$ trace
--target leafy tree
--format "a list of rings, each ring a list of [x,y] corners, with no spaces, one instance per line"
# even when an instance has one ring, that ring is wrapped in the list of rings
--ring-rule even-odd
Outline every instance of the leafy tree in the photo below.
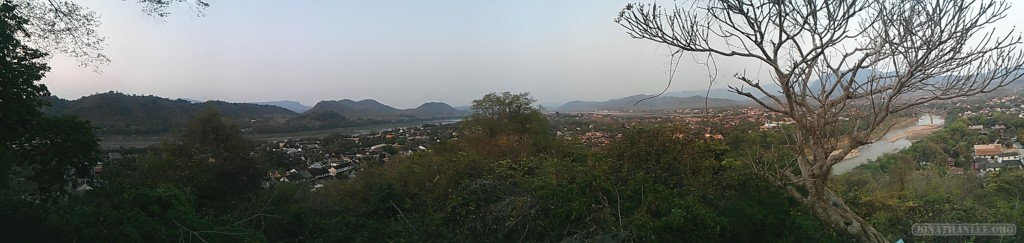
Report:
[[[473,101],[472,114],[464,119],[462,129],[465,139],[469,141],[465,145],[474,146],[493,154],[519,154],[536,151],[544,146],[549,145],[554,137],[549,130],[547,120],[538,108],[533,106],[535,99],[531,98],[528,93],[513,94],[508,92],[490,93],[479,99]]]
[[[0,73],[4,82],[0,82],[0,142],[2,142],[0,149],[0,174],[4,175],[4,180],[0,181],[0,185],[8,183],[6,178],[15,162],[20,161],[16,157],[16,146],[22,146],[31,140],[26,131],[30,131],[42,118],[42,114],[39,110],[45,103],[41,98],[49,94],[45,85],[36,83],[50,68],[41,60],[46,54],[22,44],[18,37],[25,34],[24,25],[28,20],[13,13],[17,6],[6,3],[0,3],[0,47]]]
[[[6,241],[23,242],[161,242],[180,241],[235,242],[253,242],[266,241],[259,233],[252,229],[238,226],[232,221],[214,217],[203,217],[196,208],[196,197],[187,190],[171,186],[144,187],[136,186],[114,185],[105,189],[92,191],[87,195],[75,195],[69,198],[68,203],[54,204],[34,204],[18,198],[3,197],[0,201],[0,212],[4,213],[6,221],[0,224],[0,234]]]
[[[191,189],[197,194],[201,208],[217,210],[224,210],[233,203],[244,199],[260,189],[261,178],[267,174],[266,166],[258,162],[252,152],[254,147],[251,141],[242,136],[238,128],[225,122],[214,109],[210,108],[193,119],[177,140],[165,144],[162,153],[149,155],[140,160],[131,183],[139,183],[155,185],[172,185]]]
[[[294,166],[298,159],[284,151],[277,151],[266,149],[260,149],[254,153],[255,159],[258,164],[266,165],[273,169],[286,169]]]
[[[793,120],[795,129],[788,135],[793,142],[788,150],[797,156],[785,166],[760,167],[771,181],[814,212],[817,217],[834,229],[862,242],[885,242],[885,237],[868,222],[853,211],[828,186],[832,167],[853,150],[872,141],[876,131],[885,131],[890,116],[926,103],[990,92],[1024,76],[1024,53],[1019,48],[1021,39],[1016,32],[1002,35],[985,29],[1008,14],[1009,3],[1002,1],[962,1],[958,0],[914,1],[887,0],[875,1],[844,0],[823,2],[815,1],[713,0],[695,2],[688,6],[679,5],[667,11],[659,4],[628,4],[615,19],[632,37],[664,44],[676,49],[673,58],[694,53],[713,56],[749,59],[765,65],[770,73],[770,80],[738,73],[734,76],[750,89],[730,86],[733,92],[753,100],[763,108]],[[771,91],[769,85],[778,87],[782,92]],[[849,122],[841,122],[845,117],[853,117]]]
[[[45,117],[39,109],[47,104],[43,97],[50,95],[46,87],[38,82],[50,68],[42,61],[48,54],[27,46],[20,40],[28,35],[26,28],[27,19],[17,15],[18,6],[5,2],[0,4],[0,51],[3,55],[0,59],[0,75],[3,80],[0,84],[0,173],[4,178],[0,185],[6,185],[12,169],[17,168],[21,171],[16,177],[26,177],[38,186],[44,196],[65,191],[76,176],[84,176],[99,159],[97,155],[98,147],[95,136],[89,123],[72,117]]]
[[[388,155],[394,155],[399,153],[399,151],[397,147],[393,145],[388,145],[383,148],[383,151]]]
[[[715,192],[719,186],[724,186],[721,181],[717,181],[723,169],[720,163],[724,158],[725,148],[716,142],[699,139],[690,131],[680,127],[673,128],[655,127],[638,127],[626,131],[621,138],[609,147],[610,158],[615,162],[611,167],[612,173],[616,174],[618,179],[625,180],[636,177],[646,177],[674,188],[682,188],[702,192],[698,194]]]

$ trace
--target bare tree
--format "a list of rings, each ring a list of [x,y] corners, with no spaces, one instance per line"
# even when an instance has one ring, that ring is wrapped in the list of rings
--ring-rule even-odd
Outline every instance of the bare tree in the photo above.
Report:
[[[105,37],[99,34],[97,30],[101,23],[99,14],[72,1],[62,0],[0,0],[4,2],[8,2],[18,6],[18,15],[26,18],[30,21],[26,27],[27,36],[24,36],[24,41],[34,48],[51,53],[60,53],[76,59],[81,66],[88,66],[96,68],[111,61],[103,53]],[[142,8],[143,13],[158,19],[164,18],[170,15],[169,7],[176,4],[188,5],[191,10],[199,16],[203,16],[203,10],[210,5],[205,0],[135,0]]]
[[[751,99],[767,110],[781,114],[794,120],[791,150],[797,157],[781,166],[769,167],[766,177],[808,208],[825,224],[861,242],[884,242],[885,237],[854,212],[827,186],[832,168],[854,149],[871,142],[872,133],[890,128],[885,121],[893,114],[930,102],[991,92],[1023,76],[1024,54],[1018,48],[1022,38],[1012,30],[1002,35],[989,27],[1005,16],[1010,5],[1003,1],[923,0],[709,0],[681,3],[667,9],[657,4],[628,4],[615,20],[634,38],[649,40],[678,48],[679,53],[710,53],[718,56],[755,59],[771,69],[771,80],[763,80],[743,74],[734,75],[746,85],[737,87],[729,86],[731,91]],[[782,91],[772,92],[764,86],[771,83]],[[844,116],[856,118],[844,121]]]

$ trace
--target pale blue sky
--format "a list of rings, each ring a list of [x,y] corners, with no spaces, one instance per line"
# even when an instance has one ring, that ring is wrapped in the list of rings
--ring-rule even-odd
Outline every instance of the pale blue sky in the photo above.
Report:
[[[78,67],[74,60],[59,56],[53,58],[52,70],[44,81],[56,96],[73,99],[86,95],[112,90],[133,94],[148,94],[172,98],[215,99],[239,102],[250,101],[295,100],[311,106],[320,100],[359,99],[371,98],[399,108],[411,108],[425,102],[440,101],[455,105],[465,105],[487,93],[503,91],[530,92],[544,105],[556,105],[573,100],[604,100],[642,93],[649,94],[661,91],[667,77],[668,48],[647,41],[632,39],[612,20],[627,1],[272,1],[268,0],[212,1],[204,17],[197,17],[185,6],[172,7],[172,16],[161,22],[144,15],[136,3],[114,0],[79,1],[102,16],[103,25],[99,31],[108,38],[106,54],[113,60],[96,74],[89,68]],[[705,67],[689,61],[682,66],[672,90],[702,89],[707,87]],[[719,86],[733,83],[730,77],[737,72],[758,72],[758,66],[752,62],[719,59]],[[1021,17],[1010,17],[1005,22],[1020,23]]]

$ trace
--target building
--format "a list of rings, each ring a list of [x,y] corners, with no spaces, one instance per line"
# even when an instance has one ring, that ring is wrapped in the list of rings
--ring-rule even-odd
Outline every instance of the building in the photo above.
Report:
[[[964,174],[964,170],[962,168],[956,167],[949,167],[948,170],[948,174],[951,175],[962,175]]]
[[[974,150],[975,158],[994,158],[1002,152],[1002,148],[1001,144],[985,144],[981,145],[974,145]]]
[[[1015,151],[1010,151],[1012,152],[1005,152],[998,154],[998,158],[997,160],[998,162],[1002,162],[1014,160],[1021,160],[1021,157],[1019,153]]]
[[[985,164],[979,169],[983,172],[991,172],[1000,170],[1006,168],[1006,165],[1003,163],[989,163]]]
[[[1003,165],[1004,164],[1006,168],[1011,169],[1024,169],[1024,162],[1023,162],[1020,160],[1006,160],[1008,161],[1003,161]]]

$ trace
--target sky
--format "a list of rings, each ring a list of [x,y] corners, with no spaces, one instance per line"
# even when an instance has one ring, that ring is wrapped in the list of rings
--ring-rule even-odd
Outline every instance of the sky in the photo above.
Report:
[[[239,102],[294,100],[310,106],[321,100],[373,99],[398,108],[413,108],[425,102],[444,102],[454,106],[466,105],[490,92],[530,92],[542,105],[557,106],[572,100],[600,101],[638,94],[655,94],[665,88],[668,78],[670,48],[649,41],[630,38],[613,19],[627,1],[282,1],[261,0],[211,1],[202,18],[186,5],[171,7],[171,17],[159,20],[144,14],[139,5],[130,1],[78,1],[99,14],[103,23],[98,31],[107,38],[105,53],[112,61],[95,72],[93,68],[79,66],[75,59],[57,55],[51,61],[51,71],[43,81],[54,95],[68,99],[109,91],[174,98]],[[694,60],[703,61],[705,56],[685,56],[669,91],[706,89],[709,85],[707,68]],[[715,88],[739,83],[731,78],[734,73],[766,73],[762,66],[750,60],[715,58],[718,68]],[[1024,22],[1024,17],[1012,16],[1002,22],[1007,26]],[[1024,6],[1014,6],[1010,13],[1024,11]]]

